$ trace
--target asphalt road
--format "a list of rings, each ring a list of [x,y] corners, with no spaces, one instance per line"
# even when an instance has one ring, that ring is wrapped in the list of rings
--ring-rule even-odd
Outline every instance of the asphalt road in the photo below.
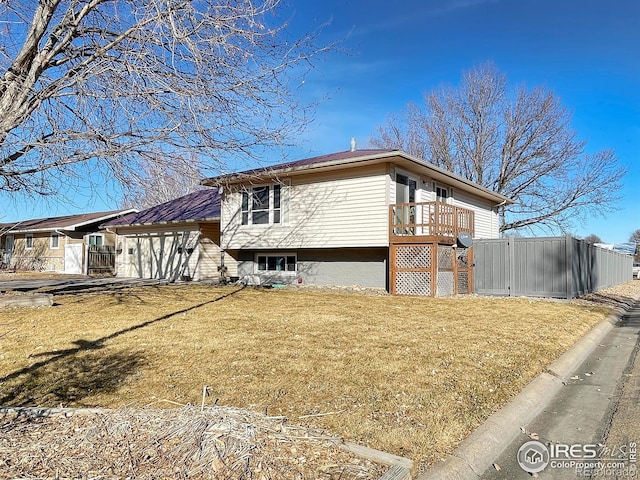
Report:
[[[480,478],[488,480],[517,479],[529,480],[533,475],[521,467],[518,461],[518,450],[522,461],[529,453],[534,455],[526,467],[531,470],[544,469],[536,473],[539,479],[605,478],[612,479],[640,478],[640,470],[632,457],[635,444],[640,444],[640,359],[638,353],[640,346],[640,303],[638,303],[605,338],[602,342],[578,369],[546,409],[528,425],[522,425],[524,432],[506,448],[495,461],[494,466],[486,470]],[[524,444],[531,441],[541,442],[546,447],[547,457],[537,443],[529,444],[521,450]],[[542,452],[544,458],[536,457],[536,452]]]

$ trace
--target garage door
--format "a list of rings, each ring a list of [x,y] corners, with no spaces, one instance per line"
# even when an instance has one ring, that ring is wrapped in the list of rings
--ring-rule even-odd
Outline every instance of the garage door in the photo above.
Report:
[[[193,277],[192,264],[192,259],[197,259],[197,247],[196,243],[197,235],[193,232],[167,232],[158,234],[143,234],[127,237],[127,253],[126,273],[127,277],[166,279],[173,281],[184,276]]]

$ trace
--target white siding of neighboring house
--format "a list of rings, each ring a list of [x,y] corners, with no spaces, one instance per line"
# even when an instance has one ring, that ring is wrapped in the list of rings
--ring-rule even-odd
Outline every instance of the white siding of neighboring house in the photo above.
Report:
[[[288,207],[285,216],[286,223],[282,225],[241,225],[241,192],[237,189],[226,194],[223,201],[222,220],[223,229],[222,242],[224,249],[246,249],[328,248],[388,246],[388,199],[385,193],[388,186],[387,166],[380,165],[366,168],[353,168],[339,172],[293,177],[290,185],[283,188],[283,197]]]

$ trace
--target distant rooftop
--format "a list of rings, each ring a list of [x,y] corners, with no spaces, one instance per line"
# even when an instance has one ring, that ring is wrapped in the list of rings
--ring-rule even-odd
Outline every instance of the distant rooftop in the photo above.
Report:
[[[107,221],[119,216],[135,211],[132,209],[119,210],[71,215],[55,217],[51,217],[35,219],[30,219],[22,221],[0,224],[0,231],[10,229],[12,233],[60,230],[72,231],[91,224]]]

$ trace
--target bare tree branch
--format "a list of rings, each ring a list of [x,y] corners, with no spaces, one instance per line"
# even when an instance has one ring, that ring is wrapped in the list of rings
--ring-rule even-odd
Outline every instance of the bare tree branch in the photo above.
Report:
[[[552,92],[540,87],[529,90],[521,86],[512,92],[508,89],[506,77],[491,64],[485,64],[465,73],[459,88],[448,87],[426,94],[423,106],[411,104],[403,115],[391,116],[384,125],[379,126],[371,142],[374,147],[402,149],[515,200],[516,204],[504,207],[501,225],[502,232],[526,229],[566,233],[575,223],[591,215],[605,213],[613,209],[626,171],[619,163],[613,150],[603,150],[590,155],[585,153],[585,142],[578,139],[571,126],[572,115]]]
[[[105,176],[127,183],[127,179],[148,167],[148,158],[163,151],[170,168],[183,169],[187,163],[222,172],[228,159],[251,155],[257,147],[281,145],[307,124],[312,105],[300,105],[294,91],[306,71],[313,66],[310,61],[330,47],[317,47],[314,33],[292,38],[286,22],[279,22],[280,0],[199,1],[179,0],[50,0],[37,2],[0,0],[0,190],[53,194],[71,176],[99,170],[98,182]]]

